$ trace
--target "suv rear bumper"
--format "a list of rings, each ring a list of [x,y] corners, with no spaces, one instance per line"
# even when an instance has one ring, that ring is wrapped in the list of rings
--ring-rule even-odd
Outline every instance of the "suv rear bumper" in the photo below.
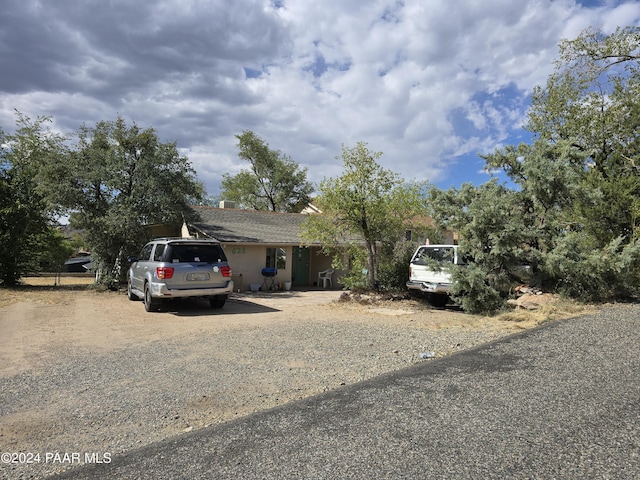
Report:
[[[406,283],[407,288],[411,290],[416,290],[427,293],[448,294],[451,288],[451,283],[435,283],[431,282],[411,281],[411,280]]]
[[[165,283],[156,283],[150,282],[149,285],[151,296],[157,298],[173,298],[196,297],[205,297],[229,294],[233,292],[233,281],[229,280],[224,287],[210,288],[173,289],[168,289]]]

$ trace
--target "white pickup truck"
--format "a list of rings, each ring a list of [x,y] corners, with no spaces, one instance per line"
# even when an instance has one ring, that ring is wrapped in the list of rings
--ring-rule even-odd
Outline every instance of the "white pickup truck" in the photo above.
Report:
[[[421,245],[416,251],[412,257],[409,269],[409,280],[406,284],[408,289],[422,292],[428,295],[430,303],[438,307],[443,307],[448,303],[449,299],[448,295],[452,285],[451,275],[446,268],[448,264],[463,264],[462,259],[458,258],[458,245]]]

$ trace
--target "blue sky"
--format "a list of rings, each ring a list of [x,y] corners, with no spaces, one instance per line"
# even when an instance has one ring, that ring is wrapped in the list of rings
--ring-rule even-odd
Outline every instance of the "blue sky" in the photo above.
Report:
[[[364,140],[372,151],[384,152],[379,163],[408,180],[427,180],[444,189],[465,182],[480,184],[488,179],[478,154],[530,139],[522,128],[533,87],[546,83],[561,38],[575,38],[583,28],[594,27],[610,34],[617,26],[640,25],[639,1],[510,0],[327,0],[312,2],[301,0],[150,0],[143,2],[91,0],[40,1],[36,0],[5,0],[0,18],[0,126],[8,133],[15,127],[15,109],[33,117],[46,114],[54,118],[54,128],[64,133],[76,133],[81,125],[122,117],[143,127],[155,127],[162,141],[176,141],[181,152],[190,159],[210,195],[218,195],[222,173],[234,174],[248,165],[238,159],[235,135],[249,129],[307,169],[313,183],[342,173],[341,148]]]

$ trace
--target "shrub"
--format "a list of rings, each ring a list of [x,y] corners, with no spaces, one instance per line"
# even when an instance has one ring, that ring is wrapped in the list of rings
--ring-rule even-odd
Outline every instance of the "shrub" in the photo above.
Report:
[[[416,243],[404,240],[395,244],[389,255],[384,255],[380,262],[379,269],[379,276],[378,278],[380,290],[387,291],[401,291],[406,290],[406,283],[409,278],[409,266],[412,256],[416,249]]]

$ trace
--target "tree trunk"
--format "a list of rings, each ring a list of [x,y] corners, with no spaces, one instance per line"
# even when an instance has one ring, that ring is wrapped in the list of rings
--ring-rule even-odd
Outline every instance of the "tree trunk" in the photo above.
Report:
[[[368,287],[372,290],[376,290],[376,282],[377,272],[375,258],[376,260],[376,252],[375,245],[367,241],[368,261],[368,272],[367,276],[368,280]]]

